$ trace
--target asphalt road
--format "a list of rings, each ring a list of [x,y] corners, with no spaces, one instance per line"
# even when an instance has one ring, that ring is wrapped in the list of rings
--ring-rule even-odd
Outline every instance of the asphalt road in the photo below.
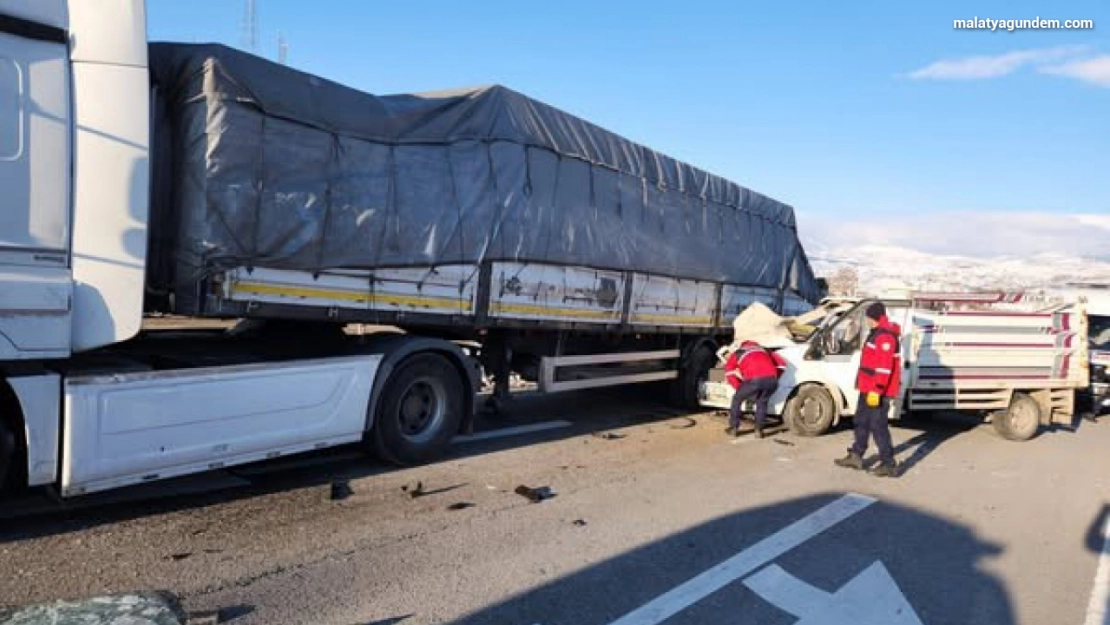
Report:
[[[517,436],[457,444],[451,458],[430,467],[391,471],[348,451],[318,455],[297,466],[278,464],[213,475],[174,486],[180,490],[225,486],[222,491],[120,503],[0,521],[0,605],[158,588],[178,594],[188,610],[220,610],[230,623],[367,625],[440,623],[530,625],[734,624],[1001,623],[1105,623],[1092,596],[1110,496],[1110,422],[1051,431],[1026,444],[1003,441],[986,428],[957,420],[907,424],[893,430],[906,473],[894,480],[831,466],[849,441],[846,429],[814,440],[784,434],[763,440],[724,438],[722,422],[707,414],[694,415],[696,426],[632,390],[521,400],[505,423],[483,424],[490,429],[566,420],[570,425]],[[513,491],[519,485],[550,488],[555,496],[535,504]],[[331,499],[333,480],[350,487],[350,497]]]

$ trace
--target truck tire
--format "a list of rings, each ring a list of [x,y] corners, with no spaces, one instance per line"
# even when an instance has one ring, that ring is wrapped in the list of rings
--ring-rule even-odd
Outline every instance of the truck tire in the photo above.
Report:
[[[992,417],[992,424],[999,435],[1008,440],[1015,441],[1025,441],[1034,437],[1039,430],[1041,419],[1041,408],[1039,403],[1030,395],[1023,393],[1015,393],[1007,410],[996,412]]]
[[[700,385],[708,380],[710,371],[716,363],[717,359],[715,352],[711,347],[704,345],[695,349],[684,363],[679,371],[679,376],[672,385],[672,401],[677,407],[689,410],[696,410],[700,407],[699,396]]]
[[[16,451],[15,435],[2,419],[0,419],[0,493],[6,490],[8,476],[10,471],[14,466]]]
[[[465,386],[458,370],[447,358],[436,354],[425,353],[415,355],[402,362],[385,383],[375,416],[372,436],[375,453],[382,459],[393,464],[405,466],[429,462],[437,459],[444,454],[453,436],[458,432],[466,407]]]
[[[784,410],[784,419],[793,432],[801,436],[812,437],[818,436],[828,432],[834,421],[836,414],[836,403],[828,390],[818,384],[808,384],[801,387],[795,395],[788,401]]]

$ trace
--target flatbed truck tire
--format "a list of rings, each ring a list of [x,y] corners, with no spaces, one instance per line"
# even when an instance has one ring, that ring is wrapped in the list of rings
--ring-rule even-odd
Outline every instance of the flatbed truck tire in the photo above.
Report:
[[[784,420],[793,432],[801,436],[814,437],[824,434],[832,427],[836,416],[836,404],[832,396],[827,389],[817,384],[806,384],[800,388],[796,394],[788,400],[784,410]]]
[[[434,461],[445,454],[453,437],[459,430],[466,408],[466,387],[457,368],[443,355],[424,353],[410,356],[396,368],[385,382],[377,406],[372,433],[373,450],[379,458],[394,465],[409,466]]]
[[[1010,405],[1006,410],[995,413],[992,417],[991,422],[996,432],[1005,439],[1013,441],[1026,441],[1032,439],[1038,433],[1041,421],[1041,406],[1034,398],[1025,393],[1014,393]]]

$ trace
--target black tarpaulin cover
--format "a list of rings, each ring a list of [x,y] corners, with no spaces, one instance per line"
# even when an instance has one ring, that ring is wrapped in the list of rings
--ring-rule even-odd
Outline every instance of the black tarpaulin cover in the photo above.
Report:
[[[820,296],[813,273],[798,240],[793,208],[635,143],[574,116],[500,86],[414,95],[373,96],[224,46],[156,43],[150,46],[151,73],[157,89],[156,104],[152,281],[182,292],[213,271],[236,266],[305,270],[426,266],[506,260],[625,270],[751,286],[784,287],[813,302]]]

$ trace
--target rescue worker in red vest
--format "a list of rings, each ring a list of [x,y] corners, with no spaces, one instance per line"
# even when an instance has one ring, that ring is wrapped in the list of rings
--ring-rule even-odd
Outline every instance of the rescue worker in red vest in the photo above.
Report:
[[[769,351],[754,341],[744,341],[738,350],[731,355],[725,365],[726,379],[735,390],[730,408],[729,423],[726,433],[731,436],[738,436],[742,404],[745,399],[752,399],[755,403],[755,433],[757,437],[762,438],[769,400],[778,387],[778,379],[786,364],[779,355]]]
[[[845,457],[834,461],[838,466],[860,470],[864,468],[863,457],[867,449],[869,438],[873,436],[879,452],[880,463],[873,471],[874,475],[882,477],[895,477],[897,467],[895,462],[888,420],[891,400],[898,396],[902,366],[900,344],[901,328],[887,318],[885,306],[876,301],[866,308],[866,317],[871,330],[862,351],[856,386],[859,391],[858,405],[854,418],[854,443]]]

